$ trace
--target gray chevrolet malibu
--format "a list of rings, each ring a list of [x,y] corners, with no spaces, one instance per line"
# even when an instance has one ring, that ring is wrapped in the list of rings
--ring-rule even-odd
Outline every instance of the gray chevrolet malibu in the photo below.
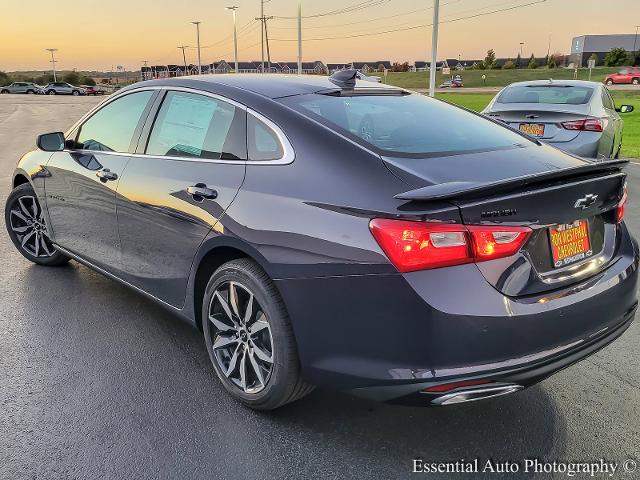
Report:
[[[608,90],[604,85],[595,82],[564,80],[560,81],[548,80],[513,83],[501,90],[487,106],[482,113],[507,124],[512,127],[562,150],[585,158],[602,159],[618,158],[621,148],[624,122],[619,114],[633,112],[633,106],[629,105],[616,106]]]

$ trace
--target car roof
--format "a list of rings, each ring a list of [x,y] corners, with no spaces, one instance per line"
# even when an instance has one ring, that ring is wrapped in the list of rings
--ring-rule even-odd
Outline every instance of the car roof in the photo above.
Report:
[[[211,74],[154,80],[137,83],[130,87],[137,88],[147,85],[174,87],[180,86],[196,88],[206,91],[210,89],[214,90],[217,84],[249,91],[272,99],[339,89],[337,85],[331,82],[327,76],[311,75],[261,74],[244,74]],[[376,91],[385,90],[403,90],[396,87],[367,81],[356,80],[355,89]]]
[[[552,85],[563,86],[576,86],[591,87],[593,88],[601,86],[601,83],[597,82],[578,80],[560,80],[548,79],[546,80],[538,80],[518,82],[513,83],[507,86],[509,87],[516,86],[548,86]]]

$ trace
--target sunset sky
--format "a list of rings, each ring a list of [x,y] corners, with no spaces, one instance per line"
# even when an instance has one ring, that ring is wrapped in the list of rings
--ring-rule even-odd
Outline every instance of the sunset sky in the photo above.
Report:
[[[203,64],[220,59],[233,60],[232,16],[224,7],[232,4],[239,5],[238,16],[240,60],[260,59],[260,27],[254,18],[260,15],[260,0],[111,0],[104,2],[69,0],[30,0],[26,2],[11,1],[3,2],[0,18],[0,70],[50,70],[48,47],[57,48],[58,69],[107,70],[120,64],[129,70],[137,70],[144,59],[151,64],[182,63],[182,54],[177,45],[196,45],[195,27],[189,21],[200,20]],[[493,48],[499,57],[514,57],[518,52],[520,42],[525,42],[524,55],[545,56],[550,35],[552,52],[569,53],[571,37],[584,34],[633,33],[640,22],[640,0],[441,0],[441,21],[438,57],[482,58],[488,48]],[[425,60],[430,55],[431,41],[432,0],[314,0],[303,0],[303,16],[311,16],[365,3],[371,6],[346,13],[312,17],[303,19],[303,59],[336,62],[378,60],[404,61]],[[269,24],[271,55],[273,61],[295,61],[297,50],[296,39],[296,20],[278,17],[295,17],[297,0],[272,0],[265,5],[266,14],[276,16]],[[455,19],[537,2],[541,3],[469,19]],[[187,62],[196,63],[196,49],[191,47],[187,52]],[[325,39],[370,33],[377,35],[349,38]],[[379,33],[388,30],[400,30],[385,34]]]

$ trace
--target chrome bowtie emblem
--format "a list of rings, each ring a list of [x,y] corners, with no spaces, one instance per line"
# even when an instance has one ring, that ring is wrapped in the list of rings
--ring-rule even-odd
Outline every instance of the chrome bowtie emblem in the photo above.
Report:
[[[593,205],[596,201],[598,197],[598,195],[588,194],[586,196],[579,199],[575,202],[574,207],[575,208],[580,208],[584,210]]]

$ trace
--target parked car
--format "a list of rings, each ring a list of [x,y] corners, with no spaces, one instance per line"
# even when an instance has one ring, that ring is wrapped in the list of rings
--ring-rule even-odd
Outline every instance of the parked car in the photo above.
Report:
[[[527,134],[535,137],[560,149],[586,158],[603,159],[617,158],[621,148],[624,123],[619,113],[630,113],[635,108],[631,105],[623,105],[618,109],[605,86],[595,82],[563,80],[559,81],[544,80],[514,83],[501,90],[482,112],[487,115]]]
[[[232,396],[255,409],[272,409],[305,396],[317,384],[372,399],[423,405],[447,405],[514,393],[594,353],[620,336],[632,322],[637,304],[639,249],[624,223],[626,199],[625,161],[593,162],[571,156],[497,122],[434,99],[389,86],[354,80],[355,72],[337,73],[330,77],[303,76],[219,75],[175,78],[136,83],[109,97],[65,132],[39,135],[36,149],[19,160],[4,212],[10,238],[21,255],[38,265],[62,265],[72,258],[137,290],[200,328],[217,377]],[[360,136],[359,124],[369,110],[375,133]]]
[[[381,77],[377,76],[372,76],[364,74],[360,72],[357,72],[356,77],[356,78],[360,80],[372,82],[381,83]]]
[[[105,90],[97,86],[87,86],[83,85],[82,87],[85,91],[86,96],[87,95],[103,95],[105,94]]]
[[[81,87],[72,85],[66,82],[54,82],[46,85],[44,88],[45,93],[49,95],[63,94],[64,95],[72,95],[76,96],[81,95],[86,95],[86,90]]]
[[[43,93],[43,88],[40,86],[32,82],[14,82],[7,86],[0,87],[0,94],[7,94],[11,93],[16,94],[39,94]]]
[[[439,85],[439,88],[459,88],[464,87],[463,81],[454,79],[452,80],[447,80],[443,81],[443,83]]]
[[[631,84],[636,85],[640,84],[640,67],[631,67],[622,69],[617,73],[609,75],[605,78],[605,82],[607,85],[622,84]]]

